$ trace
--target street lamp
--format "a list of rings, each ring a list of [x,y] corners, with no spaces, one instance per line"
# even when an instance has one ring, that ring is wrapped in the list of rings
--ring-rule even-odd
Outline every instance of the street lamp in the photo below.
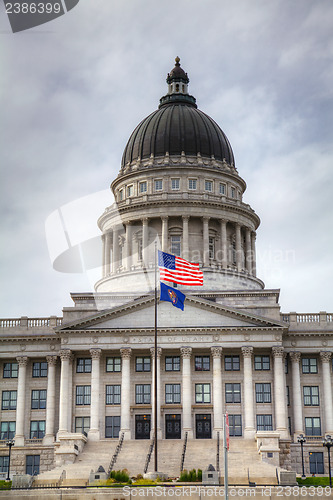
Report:
[[[11,449],[14,444],[14,439],[10,440],[9,439],[6,443],[6,446],[10,447],[9,448],[8,466],[7,482],[8,481],[10,480],[10,469],[11,453]]]
[[[304,470],[304,461],[303,446],[306,441],[306,439],[303,434],[301,434],[297,437],[297,441],[300,443],[301,447],[302,466],[302,479],[304,479],[306,478]]]
[[[329,475],[329,481],[330,487],[332,487],[332,483],[331,468],[330,453],[330,449],[333,445],[333,443],[332,439],[330,435],[326,435],[324,440],[323,441],[323,447],[324,445],[327,449],[328,453],[328,457]]]

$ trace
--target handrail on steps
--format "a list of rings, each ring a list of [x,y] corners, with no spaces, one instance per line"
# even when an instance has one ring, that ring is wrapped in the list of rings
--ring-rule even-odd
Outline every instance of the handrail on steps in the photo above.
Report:
[[[113,467],[117,460],[120,450],[121,450],[124,438],[124,432],[122,432],[120,436],[119,440],[114,453],[111,460],[108,470],[108,477],[113,469]]]
[[[155,440],[155,438],[153,437],[150,445],[149,448],[145,463],[144,470],[144,474],[146,474],[148,469],[151,458],[152,453],[154,448]]]
[[[185,458],[187,443],[188,436],[188,432],[186,430],[185,435],[182,454],[181,456],[181,459],[180,472],[184,471],[183,470],[183,469]]]

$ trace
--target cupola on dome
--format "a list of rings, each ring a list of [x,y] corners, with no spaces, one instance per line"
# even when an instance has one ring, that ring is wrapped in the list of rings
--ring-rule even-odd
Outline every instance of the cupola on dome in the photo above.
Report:
[[[160,99],[159,109],[155,111],[147,117],[135,128],[128,141],[123,154],[122,167],[142,159],[153,157],[159,157],[167,155],[174,156],[179,156],[183,154],[190,156],[195,156],[199,154],[204,158],[214,158],[221,161],[225,161],[230,165],[234,165],[234,158],[231,146],[225,134],[213,119],[198,109],[195,98],[188,94],[188,76],[180,66],[180,60],[177,56],[175,66],[167,76],[168,93]]]

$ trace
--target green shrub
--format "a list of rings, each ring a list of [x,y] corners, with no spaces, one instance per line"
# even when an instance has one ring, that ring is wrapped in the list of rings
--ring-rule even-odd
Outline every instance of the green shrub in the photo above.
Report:
[[[0,490],[10,490],[11,488],[12,482],[10,481],[0,480]]]
[[[115,482],[120,483],[125,483],[130,484],[132,483],[129,477],[128,472],[126,469],[122,469],[124,470],[112,471],[111,470],[110,478],[115,480]]]
[[[311,476],[304,479],[297,477],[297,482],[299,486],[321,486],[326,487],[324,486],[329,486],[329,477],[317,477]]]
[[[198,469],[197,473],[195,469],[190,470],[192,471],[183,470],[180,475],[179,482],[198,482],[202,481],[202,470],[200,469]]]

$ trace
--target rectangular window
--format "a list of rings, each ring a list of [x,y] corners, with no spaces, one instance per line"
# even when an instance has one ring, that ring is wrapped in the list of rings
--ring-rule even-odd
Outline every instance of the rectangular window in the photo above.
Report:
[[[231,198],[235,198],[235,196],[236,192],[234,187],[231,187]]]
[[[180,257],[181,253],[181,236],[175,235],[173,236],[171,236],[171,253],[175,255]]]
[[[47,377],[47,362],[33,362],[33,367],[32,376],[35,377]]]
[[[181,400],[180,389],[180,384],[166,384],[165,387],[165,403],[168,404],[180,404]]]
[[[306,417],[305,420],[305,434],[309,436],[321,436],[321,428],[320,417]]]
[[[272,425],[272,415],[257,415],[256,417],[257,431],[268,431],[273,430]]]
[[[40,468],[40,455],[27,455],[26,458],[26,474],[28,474],[32,476],[37,475],[39,474]]]
[[[238,355],[234,356],[225,356],[224,359],[225,371],[239,371],[240,369],[240,359]]]
[[[270,370],[270,357],[268,356],[254,356],[254,360],[255,370]]]
[[[76,405],[90,405],[91,403],[91,387],[90,385],[88,386],[76,386]]]
[[[45,409],[46,407],[46,403],[47,391],[45,390],[33,390],[31,394],[31,409]]]
[[[105,437],[108,438],[119,438],[120,427],[121,417],[119,416],[106,416],[105,419]]]
[[[180,179],[178,178],[172,178],[171,181],[171,189],[174,190],[179,190],[180,188]]]
[[[0,456],[0,472],[4,473],[8,473],[9,458],[8,454],[7,456]]]
[[[157,179],[154,184],[155,186],[155,191],[161,191],[163,188],[163,184],[162,179]]]
[[[323,453],[321,452],[309,452],[309,454],[310,474],[324,474],[324,466]]]
[[[139,183],[139,192],[142,193],[146,193],[147,191],[147,182],[145,181]]]
[[[225,386],[225,399],[226,403],[240,403],[241,401],[241,385],[238,383],[226,383]]]
[[[319,406],[319,387],[317,386],[304,386],[303,389],[303,393],[304,405],[307,406]]]
[[[127,196],[129,197],[133,196],[134,192],[134,187],[133,185],[129,185],[127,188]]]
[[[14,438],[16,430],[16,422],[14,421],[5,421],[1,423],[0,440],[10,440]]]
[[[107,385],[106,388],[106,405],[119,405],[121,402],[121,386],[119,385]]]
[[[197,179],[189,179],[189,190],[196,190],[197,188]]]
[[[106,372],[121,372],[121,357],[109,357],[107,358],[106,359]]]
[[[91,370],[92,362],[91,358],[78,358],[77,361],[76,372],[79,373],[91,373]]]
[[[208,356],[195,356],[195,371],[210,371],[210,357]]]
[[[148,355],[147,357],[136,357],[136,371],[139,372],[150,372],[151,370],[151,359]]]
[[[18,376],[18,363],[14,362],[15,363],[4,363],[3,368],[3,378],[17,378]]]
[[[41,439],[44,437],[45,433],[45,421],[31,421],[30,426],[30,439]]]
[[[287,406],[290,406],[290,393],[289,386],[286,386],[286,394]]]
[[[122,188],[119,192],[119,201],[122,201],[124,198],[124,192]]]
[[[90,417],[86,416],[75,417],[75,432],[87,435],[90,428]]]
[[[317,359],[315,358],[302,358],[302,373],[307,374],[311,374],[318,373]]]
[[[242,420],[241,415],[229,415],[229,434],[231,437],[236,436],[242,436]]]
[[[195,384],[195,402],[198,403],[209,403],[211,402],[210,389],[210,384]]]
[[[222,183],[220,183],[219,187],[219,191],[221,195],[225,195],[226,193],[226,185]]]
[[[17,395],[17,391],[13,391],[3,391],[2,394],[2,410],[15,410],[16,408]]]
[[[285,374],[288,374],[288,357],[286,357],[285,360]]]
[[[215,239],[213,237],[209,237],[209,258],[211,259],[215,259]]]
[[[209,180],[205,180],[205,190],[209,192],[212,192],[213,190],[213,182]]]
[[[165,359],[165,371],[180,371],[180,357],[178,356],[166,356]]]
[[[150,404],[151,400],[151,388],[150,384],[137,384],[135,387],[135,400],[136,404]]]
[[[256,399],[256,403],[271,403],[271,384],[269,383],[256,383],[255,385]]]

